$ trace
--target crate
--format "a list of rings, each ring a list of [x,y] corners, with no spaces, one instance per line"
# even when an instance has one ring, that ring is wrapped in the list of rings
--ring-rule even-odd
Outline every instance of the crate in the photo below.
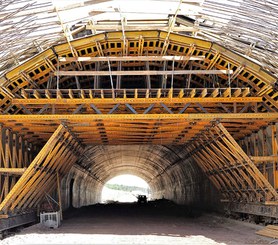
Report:
[[[59,227],[61,223],[61,215],[59,211],[55,212],[48,212],[40,213],[40,223],[45,226],[50,228],[54,228],[54,229]]]

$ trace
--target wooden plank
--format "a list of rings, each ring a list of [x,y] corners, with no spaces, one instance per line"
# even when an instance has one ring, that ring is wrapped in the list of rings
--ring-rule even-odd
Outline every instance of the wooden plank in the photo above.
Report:
[[[184,90],[182,89],[181,89],[178,95],[178,98],[183,98],[184,94]]]
[[[176,70],[172,71],[154,70],[136,70],[138,71],[131,70],[127,70],[125,71],[55,71],[54,74],[58,76],[110,76],[108,75],[117,76],[121,75],[124,76],[135,76],[156,75],[181,75],[188,74],[205,75],[214,74],[212,75],[228,74],[232,74],[234,70]]]
[[[84,62],[96,62],[125,61],[185,61],[189,60],[194,61],[201,61],[205,59],[205,56],[104,56],[90,57],[86,57],[82,56],[84,57],[59,57],[59,61],[62,62],[77,62],[75,61]]]
[[[264,201],[265,205],[273,205],[277,206],[278,205],[278,201],[265,201],[265,203]]]
[[[278,226],[276,225],[268,225],[267,228],[273,230],[277,230],[278,232]]]
[[[9,218],[9,215],[7,214],[0,214],[0,219],[5,219]]]
[[[202,120],[223,119],[261,119],[268,120],[266,119],[277,120],[278,118],[278,113],[239,113],[235,114],[221,113],[185,113],[183,114],[104,114],[79,114],[71,115],[67,114],[35,115],[0,115],[0,119],[3,123],[7,123],[10,121],[23,123],[26,122],[32,123],[39,122],[48,123],[46,122],[53,121],[59,122],[62,120],[68,120],[74,122],[81,121],[83,122],[102,119],[103,120],[136,120],[167,119],[173,119],[177,120],[181,119]]]
[[[140,31],[144,30],[145,31],[149,30],[150,31],[156,29],[158,29],[164,31],[169,31],[169,25],[165,26],[155,26],[155,27],[150,24],[151,25],[143,25],[145,26],[139,25],[125,25],[124,27],[125,31]],[[106,31],[123,30],[123,26],[121,25],[105,25],[98,24],[94,25],[86,25],[86,29],[98,30],[99,31]],[[179,26],[175,26],[173,27],[172,27],[171,31],[176,32],[197,32],[200,30],[199,29],[195,27]],[[105,13],[105,11],[109,11],[109,9],[107,10],[103,10]]]
[[[267,162],[278,161],[278,156],[250,156],[250,159],[256,163],[263,162]]]
[[[195,97],[196,93],[196,89],[192,89],[190,93],[190,97],[193,98]]]
[[[217,88],[218,89],[213,89],[215,90],[211,93],[211,97],[217,97],[219,94],[219,89]]]
[[[256,234],[264,236],[269,237],[276,239],[278,238],[278,227],[273,225],[269,225],[264,228],[258,231],[256,231]]]
[[[17,175],[21,175],[25,172],[26,168],[0,168],[0,174],[3,173],[13,174]]]
[[[85,98],[85,94],[83,92],[83,98],[74,98],[54,99],[56,98],[50,99],[45,98],[37,99],[13,99],[12,102],[15,105],[43,105],[47,104],[52,105],[67,105],[90,104],[119,104],[117,103],[126,104],[126,103],[133,104],[141,104],[164,103],[170,104],[181,103],[190,103],[188,102],[197,103],[249,103],[262,102],[262,97],[247,97],[243,98],[239,97],[227,97],[229,98],[219,97],[216,98],[212,97],[194,97],[196,93],[196,90],[192,90],[190,93],[190,97],[171,97],[173,91],[169,90],[167,98],[161,96],[162,94],[161,89],[157,89],[156,98],[138,98],[138,94],[136,98],[114,98],[116,99],[110,98]]]

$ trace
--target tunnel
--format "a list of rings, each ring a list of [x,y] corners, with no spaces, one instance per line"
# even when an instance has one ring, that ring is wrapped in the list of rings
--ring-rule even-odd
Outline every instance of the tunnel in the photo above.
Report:
[[[102,187],[108,180],[120,174],[133,174],[145,180],[150,186],[153,199],[167,198],[178,204],[188,205],[200,208],[222,210],[228,203],[228,209],[238,212],[261,214],[260,205],[271,205],[264,215],[274,217],[275,201],[278,196],[275,189],[277,185],[275,165],[266,168],[267,161],[275,161],[277,134],[277,114],[276,89],[271,87],[275,78],[251,61],[212,42],[172,33],[169,37],[171,42],[165,44],[166,32],[155,31],[143,32],[129,32],[125,34],[129,41],[129,56],[121,56],[120,32],[111,32],[82,37],[71,42],[81,57],[73,57],[66,43],[56,45],[48,49],[6,74],[10,81],[1,92],[6,98],[1,102],[6,114],[0,116],[2,123],[2,147],[12,147],[5,150],[2,173],[11,172],[11,177],[1,179],[4,186],[1,207],[3,213],[37,206],[43,199],[43,192],[53,192],[57,187],[56,174],[61,182],[61,201],[63,208],[88,206],[100,202]],[[19,169],[12,168],[12,163],[6,162],[11,153]],[[31,79],[39,84],[36,89],[31,83],[25,83]],[[167,56],[156,56],[166,48]],[[100,53],[107,54],[99,58]]]
[[[116,146],[87,146],[84,154],[79,161],[78,164],[91,173],[87,175],[77,168],[73,168],[68,176],[64,178],[62,186],[63,192],[63,201],[65,209],[70,206],[71,181],[74,180],[73,189],[72,203],[74,207],[78,207],[95,204],[101,202],[101,193],[103,185],[110,179],[121,174],[131,174],[139,177],[146,181],[150,187],[152,199],[158,199],[165,198],[180,204],[188,205],[206,209],[216,209],[218,203],[219,207],[219,194],[215,188],[211,185],[199,167],[194,162],[190,161],[184,157],[186,153],[181,146],[145,145],[131,145],[133,146],[120,145]]]
[[[82,3],[52,8],[53,3],[43,6],[59,20],[52,21],[53,33],[47,28],[44,34],[37,39],[30,34],[19,37],[23,44],[13,46],[10,42],[6,42],[8,53],[1,47],[0,64],[0,222],[0,232],[32,222],[37,219],[37,214],[52,209],[69,217],[90,214],[100,221],[102,216],[110,219],[100,204],[103,188],[109,180],[120,175],[129,174],[142,178],[150,187],[150,206],[158,216],[176,210],[173,217],[195,210],[211,213],[217,212],[230,217],[275,223],[278,217],[278,103],[276,47],[271,33],[267,40],[259,40],[255,32],[236,24],[233,18],[214,22],[210,19],[199,19],[200,15],[189,16],[180,14],[188,3],[180,0],[176,10],[166,8],[166,0],[160,6],[168,10],[164,13],[155,13],[161,17],[126,19],[121,13],[121,9],[104,1],[86,1]],[[115,213],[109,204],[106,211],[112,215],[124,213],[126,207],[132,218],[135,212],[153,214],[143,206],[132,206],[118,205]],[[62,22],[63,16],[76,8],[85,15],[78,22],[74,20]],[[38,9],[33,14],[43,21],[36,28],[46,28],[44,11]],[[206,7],[211,11],[212,1],[197,1],[193,7]],[[28,12],[20,8],[14,14],[19,18],[30,13],[30,6],[25,5]],[[120,20],[103,18],[112,11],[121,16]],[[256,5],[257,10],[266,8],[255,1],[247,1]],[[219,23],[230,25],[230,33]],[[247,10],[252,5],[237,4]],[[97,7],[85,14],[86,8]],[[90,18],[96,14],[100,19],[95,20]],[[105,11],[97,11],[102,4]],[[239,28],[238,32],[233,33],[234,28]],[[14,11],[7,9],[6,14]]]

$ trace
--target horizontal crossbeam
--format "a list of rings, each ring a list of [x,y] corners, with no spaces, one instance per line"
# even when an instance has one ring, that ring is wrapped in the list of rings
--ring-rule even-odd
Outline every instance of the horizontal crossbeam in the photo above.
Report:
[[[236,119],[261,119],[274,120],[278,119],[278,113],[238,113],[234,114],[222,113],[192,113],[188,114],[105,114],[87,114],[61,115],[57,114],[41,115],[0,115],[0,122],[19,121],[19,122],[28,121],[32,122],[39,121],[66,120],[73,121],[82,121],[84,122],[92,120],[157,120],[161,119],[178,120],[182,119],[187,120],[207,120],[209,121],[215,119],[227,119],[231,120]]]
[[[100,25],[98,24],[93,26],[91,25],[86,25],[86,29],[90,29],[100,31],[107,31],[122,30],[122,25]],[[151,25],[146,25],[142,26],[138,25],[128,25],[123,28],[127,31],[131,31],[152,30],[155,28]],[[199,29],[194,27],[180,26],[176,26],[171,28],[171,30],[175,32],[195,32],[199,31]],[[156,29],[167,31],[169,30],[169,26],[157,26]]]
[[[152,70],[138,70],[136,71],[132,70],[128,70],[126,71],[55,71],[54,74],[60,76],[110,76],[108,75],[116,76],[120,75],[127,76],[131,76],[158,75],[184,75],[188,74],[207,75],[230,74],[232,74],[234,70],[176,70],[172,71]]]
[[[26,168],[0,168],[0,174],[3,174],[1,173],[6,174],[21,175],[25,172]]]
[[[147,89],[142,88],[138,89],[72,89],[21,89],[21,96],[25,99],[40,99],[45,98],[49,99],[53,98],[58,99],[84,99],[88,98],[93,99],[133,99],[142,99],[142,98],[146,99],[157,98],[155,99],[165,98],[171,101],[172,99],[193,98],[242,98],[249,97],[250,92],[250,88],[192,88],[166,89]],[[260,96],[256,96],[255,98],[260,98]]]
[[[181,61],[194,60],[192,61],[200,60],[204,60],[206,56],[115,56],[107,57],[104,56],[100,57],[59,57],[59,61],[62,62],[94,62],[123,61]]]
[[[35,99],[12,99],[12,103],[16,105],[27,105],[25,104],[34,105],[43,105],[48,104],[65,105],[72,104],[70,105],[83,104],[119,104],[117,103],[124,104],[128,103],[131,104],[143,104],[164,103],[171,104],[180,103],[184,104],[185,103],[241,103],[258,102],[262,102],[262,97],[243,97],[245,98],[237,97],[232,97],[224,98],[226,97],[217,98],[213,98],[207,97],[205,98],[170,98],[172,99],[166,98],[125,98],[127,99],[119,98],[111,99],[107,98],[103,99],[96,98],[90,99],[68,99],[70,98],[64,99],[41,99],[43,98]]]
[[[256,162],[254,163],[265,162],[278,161],[278,157],[277,155],[275,156],[252,156],[250,157],[252,161]]]

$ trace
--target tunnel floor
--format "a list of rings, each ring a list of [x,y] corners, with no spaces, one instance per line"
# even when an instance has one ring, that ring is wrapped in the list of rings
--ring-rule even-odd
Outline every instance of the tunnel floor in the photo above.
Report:
[[[193,210],[165,201],[158,201],[142,205],[131,203],[98,204],[77,209],[71,209],[64,213],[64,219],[61,226],[57,229],[50,229],[37,224],[24,229],[19,233],[2,240],[1,244],[7,245],[14,244],[269,244],[273,239],[266,238],[255,234],[255,231],[260,230],[262,226],[251,223],[230,219],[211,213],[201,213],[197,210]]]

